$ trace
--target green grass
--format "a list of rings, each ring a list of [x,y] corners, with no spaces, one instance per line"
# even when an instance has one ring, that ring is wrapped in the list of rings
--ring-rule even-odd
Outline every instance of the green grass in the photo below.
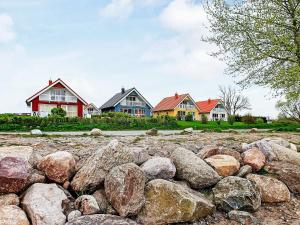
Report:
[[[192,122],[186,121],[177,121],[177,124],[180,129],[189,128],[187,127],[192,127],[197,130],[208,130],[217,131],[231,129],[249,129],[253,128],[264,129],[269,129],[279,131],[297,131],[297,128],[300,128],[300,124],[278,123],[273,123],[269,124],[265,123],[253,124],[246,124],[242,122],[236,122],[232,125],[225,121],[222,121],[220,125],[213,121],[207,122],[209,123],[204,124],[199,121],[190,121]]]

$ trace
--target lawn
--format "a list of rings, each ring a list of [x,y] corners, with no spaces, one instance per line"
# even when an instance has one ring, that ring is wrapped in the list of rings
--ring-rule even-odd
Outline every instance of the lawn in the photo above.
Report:
[[[246,124],[242,122],[236,122],[232,125],[225,121],[222,121],[219,126],[219,124],[216,123],[218,122],[212,121],[208,122],[205,124],[199,121],[177,121],[177,124],[180,129],[191,127],[198,130],[212,130],[219,131],[217,130],[236,129],[249,129],[253,128],[264,129],[270,129],[280,131],[298,131],[297,128],[300,129],[300,124],[280,123],[275,122],[270,124],[266,123],[254,124]]]

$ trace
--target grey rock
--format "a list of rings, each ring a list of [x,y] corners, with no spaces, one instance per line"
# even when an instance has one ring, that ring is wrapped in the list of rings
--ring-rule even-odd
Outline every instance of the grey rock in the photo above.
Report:
[[[68,215],[68,221],[71,221],[83,215],[82,214],[79,210],[73,210],[75,211],[71,211]]]
[[[159,135],[158,134],[158,130],[154,128],[151,129],[146,132],[146,135],[153,136]]]
[[[65,224],[66,225],[138,225],[135,221],[121,217],[112,215],[104,214],[95,214],[97,215],[82,216],[74,219]]]
[[[78,197],[75,202],[75,208],[80,211],[83,215],[88,215],[95,214],[100,212],[100,209],[96,200],[92,195],[83,195],[79,197]]]
[[[261,225],[261,221],[252,215],[248,212],[243,211],[239,211],[233,210],[228,213],[228,217],[229,219],[237,222],[241,224],[242,225]]]
[[[30,134],[31,132],[31,135],[43,135],[43,132],[42,131],[38,129],[33,129],[35,130],[31,130]]]
[[[215,206],[200,193],[193,190],[171,182],[164,180],[160,179],[156,179],[149,182],[145,190],[146,202],[145,206],[141,212],[138,217],[138,221],[144,224],[158,225],[165,224],[170,224],[182,222],[190,222],[198,220],[212,214],[215,210]]]
[[[252,167],[249,165],[245,165],[243,166],[242,166],[236,176],[240,177],[244,177],[249,174],[252,173]]]
[[[33,225],[64,225],[66,221],[66,216],[63,214],[62,203],[67,197],[63,191],[55,184],[44,184],[36,183],[31,186],[25,193],[23,198],[21,202],[22,207],[29,217]]]
[[[95,128],[91,130],[90,135],[93,136],[102,136],[103,134],[103,133],[100,129],[96,128]]]
[[[141,167],[141,168],[145,173],[148,179],[148,180],[159,179],[159,178],[169,180],[167,179],[171,179],[175,176],[176,172],[176,168],[172,161],[168,158],[162,157],[155,157],[151,159],[150,159],[144,163]]]
[[[106,147],[102,148],[97,151],[90,157],[76,174],[71,182],[71,186],[74,191],[95,191],[103,182],[106,176],[111,169],[116,166],[127,163],[134,162],[134,157],[132,152],[127,148],[116,140],[112,140]]]
[[[30,225],[29,221],[24,211],[17,206],[13,205],[9,205],[7,206],[0,206],[0,224],[3,225]]]
[[[108,209],[110,204],[107,199],[106,196],[105,191],[104,189],[100,189],[98,190],[93,193],[93,197],[94,197],[99,207],[100,213],[105,213],[103,214],[107,213],[107,209]]]
[[[145,203],[144,190],[146,179],[143,171],[136,165],[132,163],[128,163],[113,168],[109,173],[105,179],[105,191],[107,198],[113,207],[116,209],[120,216],[137,215]]]
[[[232,210],[255,211],[260,207],[261,203],[261,195],[259,187],[255,184],[248,180],[243,178],[230,176],[223,179],[213,188],[214,200],[218,208],[227,212]]]
[[[145,162],[152,157],[148,154],[148,153],[145,148],[137,147],[133,147],[135,148],[131,148],[131,150],[134,156],[134,160],[135,164],[140,165]]]
[[[212,168],[203,160],[197,156],[192,152],[186,149],[182,148],[178,148],[171,154],[171,158],[176,166],[177,172],[176,177],[182,180],[185,180],[189,182],[192,188],[199,189],[212,186],[218,182],[221,178],[216,171]]]

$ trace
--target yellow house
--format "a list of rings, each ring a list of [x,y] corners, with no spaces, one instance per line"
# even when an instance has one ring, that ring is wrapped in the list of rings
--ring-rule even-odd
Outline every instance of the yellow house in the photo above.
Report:
[[[179,95],[177,93],[173,96],[164,98],[156,107],[154,107],[152,112],[154,117],[160,116],[167,115],[179,118],[184,121],[186,115],[190,114],[193,116],[193,120],[200,120],[200,116],[199,113],[200,111],[197,105],[194,100],[193,100],[189,94],[185,94]]]

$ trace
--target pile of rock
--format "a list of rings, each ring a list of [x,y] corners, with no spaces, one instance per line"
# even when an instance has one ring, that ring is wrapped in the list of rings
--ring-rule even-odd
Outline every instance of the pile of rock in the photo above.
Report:
[[[35,225],[74,225],[113,224],[135,225],[140,224],[155,225],[197,221],[212,214],[217,210],[227,212],[230,219],[240,222],[245,220],[260,222],[249,213],[258,210],[262,203],[276,203],[289,201],[292,193],[300,193],[300,155],[292,144],[285,140],[277,139],[265,139],[249,144],[243,144],[240,152],[229,149],[223,149],[217,146],[205,146],[196,154],[184,148],[176,148],[168,158],[156,156],[151,157],[143,152],[143,148],[130,149],[116,140],[114,140],[91,155],[81,167],[77,169],[76,162],[72,154],[64,151],[58,151],[38,159],[34,163],[32,149],[23,146],[25,154],[21,155],[13,148],[0,148],[0,224]],[[263,170],[278,176],[260,175],[254,173]],[[204,189],[212,195],[201,194]]]

